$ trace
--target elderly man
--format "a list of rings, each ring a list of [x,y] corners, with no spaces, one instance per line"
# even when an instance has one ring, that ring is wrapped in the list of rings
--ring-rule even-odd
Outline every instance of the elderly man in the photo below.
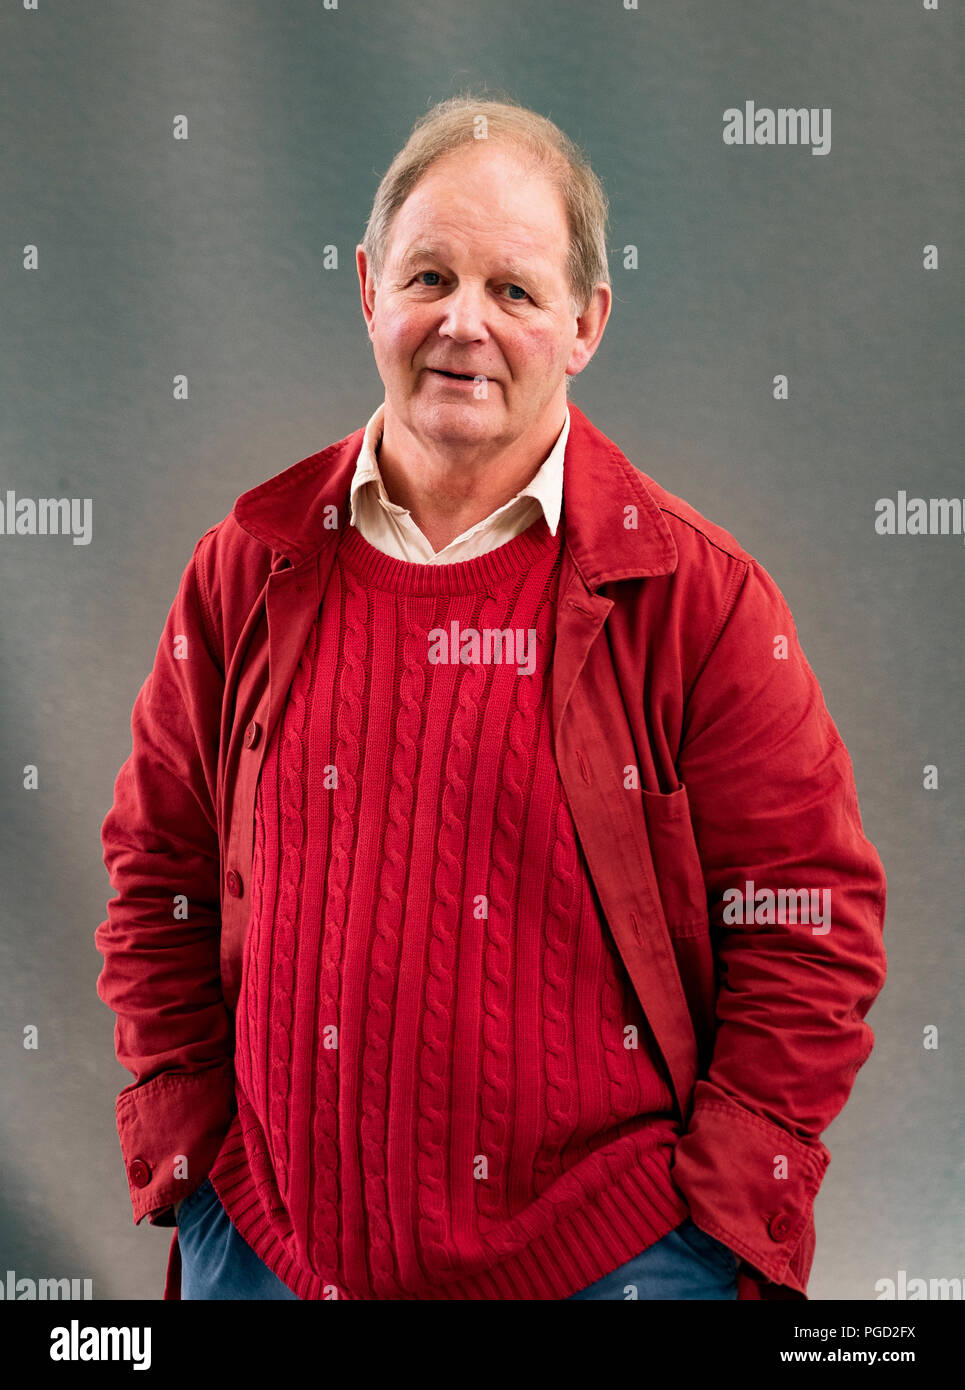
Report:
[[[830,1157],[819,1137],[842,1107],[874,1041],[864,1017],[885,979],[883,869],[862,828],[851,767],[776,583],[731,536],[637,470],[567,397],[568,381],[591,361],[611,312],[603,191],[580,151],[549,121],[521,107],[466,97],[445,102],[422,119],[382,180],[357,262],[363,310],[386,396],[365,427],[247,492],[196,544],[132,718],[133,744],[102,831],[106,864],[117,893],[96,936],[105,960],[97,991],[117,1015],[117,1055],[135,1077],[116,1104],[135,1222],[175,1225],[165,1297],[288,1299],[804,1299],[814,1250],[813,1202]]]

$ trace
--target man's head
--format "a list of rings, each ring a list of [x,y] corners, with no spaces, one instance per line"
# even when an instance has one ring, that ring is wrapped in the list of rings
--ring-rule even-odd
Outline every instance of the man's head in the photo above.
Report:
[[[569,379],[585,367],[602,336],[611,303],[606,252],[606,196],[581,152],[555,125],[535,113],[507,103],[460,97],[443,103],[422,118],[381,182],[357,260],[364,312],[386,394],[386,411],[416,437],[453,452],[483,444],[498,452],[525,438],[543,439],[548,426],[559,427]],[[485,393],[471,383],[455,384],[443,371],[485,378]]]

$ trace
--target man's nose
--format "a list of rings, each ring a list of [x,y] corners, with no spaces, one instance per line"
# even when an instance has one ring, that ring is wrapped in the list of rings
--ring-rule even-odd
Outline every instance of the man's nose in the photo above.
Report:
[[[485,288],[461,284],[442,300],[443,315],[439,333],[461,341],[479,340],[488,336],[487,319],[488,303]]]

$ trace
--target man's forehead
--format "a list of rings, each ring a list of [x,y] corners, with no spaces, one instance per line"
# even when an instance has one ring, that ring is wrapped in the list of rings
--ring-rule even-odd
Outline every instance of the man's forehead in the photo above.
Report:
[[[538,199],[532,179],[540,177],[538,171],[531,171],[524,198],[499,205],[481,204],[475,210],[462,207],[448,192],[426,187],[427,180],[420,180],[400,207],[390,235],[387,257],[403,270],[420,260],[433,259],[449,264],[468,253],[477,261],[492,262],[494,269],[525,271],[531,276],[554,271],[558,250],[565,259],[570,244],[565,207],[557,191],[547,179],[546,200]],[[512,154],[497,147],[491,152],[497,161]],[[487,168],[490,151],[480,157]],[[540,204],[534,217],[534,204]],[[439,163],[446,169],[447,159]]]
[[[407,248],[400,248],[401,253],[399,263],[401,269],[425,260],[448,263],[450,259],[459,259],[465,252],[455,251],[443,240],[431,242],[427,240],[417,242]],[[504,270],[526,272],[537,275],[547,259],[536,250],[530,255],[516,249],[503,252],[497,246],[486,258]]]

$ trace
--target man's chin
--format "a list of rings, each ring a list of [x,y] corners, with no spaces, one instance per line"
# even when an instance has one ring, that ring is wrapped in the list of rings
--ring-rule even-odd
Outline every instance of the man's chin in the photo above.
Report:
[[[457,399],[424,403],[413,411],[411,417],[413,430],[436,440],[448,439],[452,441],[479,442],[503,433],[502,412],[494,410],[492,402],[472,400],[461,401]]]

